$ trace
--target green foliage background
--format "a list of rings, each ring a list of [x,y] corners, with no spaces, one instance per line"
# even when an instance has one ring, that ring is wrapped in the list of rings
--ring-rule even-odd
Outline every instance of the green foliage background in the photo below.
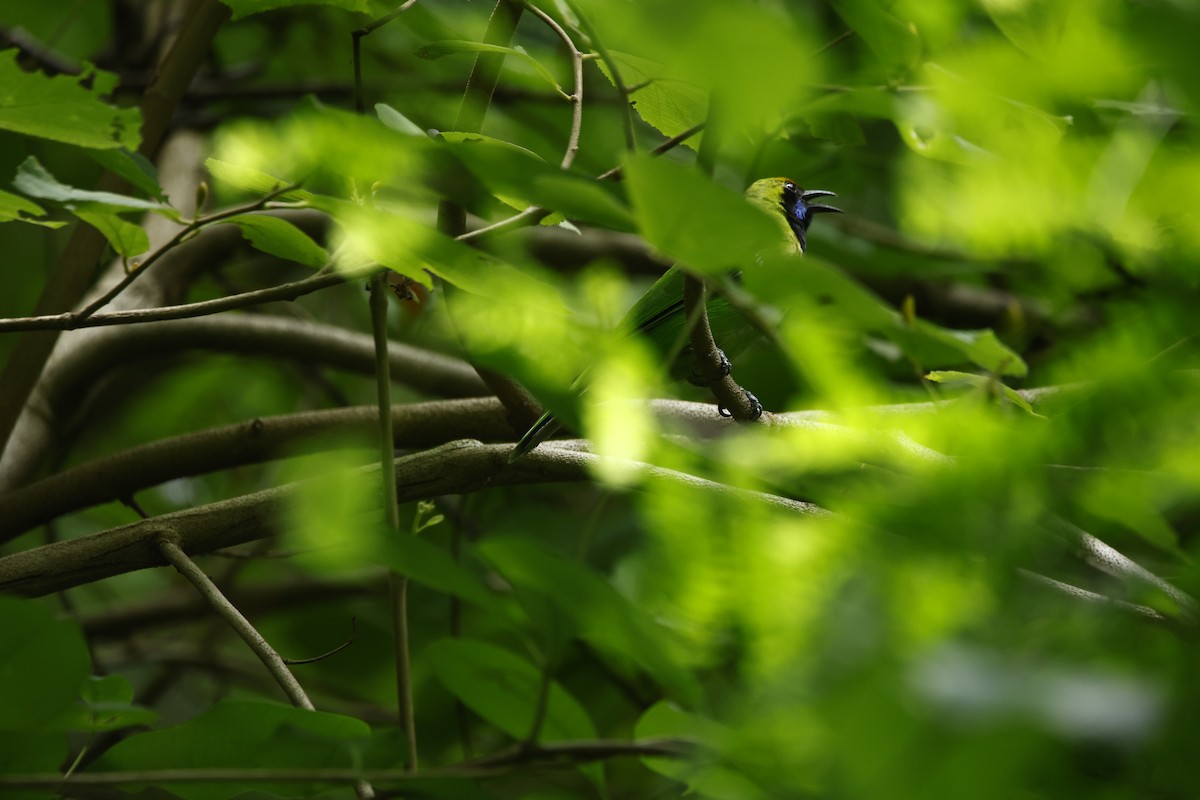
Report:
[[[361,39],[364,114],[355,114],[350,33],[396,8],[389,3],[228,0],[232,14],[174,119],[176,130],[201,130],[211,209],[251,203],[287,186],[276,204],[319,211],[317,225],[248,212],[228,219],[246,241],[176,288],[190,302],[374,263],[435,288],[420,313],[392,308],[391,340],[462,358],[516,379],[594,443],[585,481],[508,480],[499,456],[472,492],[403,505],[400,535],[379,521],[377,451],[369,426],[293,442],[285,452],[138,488],[136,500],[150,518],[313,478],[278,511],[278,536],[239,548],[246,561],[196,556],[277,650],[295,659],[330,650],[355,630],[351,647],[294,671],[319,711],[290,708],[260,666],[169,568],[127,572],[43,599],[0,598],[0,785],[34,798],[54,793],[53,774],[70,769],[78,781],[129,770],[114,791],[183,797],[350,796],[349,773],[409,797],[1190,798],[1198,784],[1193,725],[1200,702],[1195,643],[1200,466],[1195,335],[1200,259],[1198,9],[1183,0],[830,0],[823,2],[536,0],[585,55],[579,152],[564,170],[575,89],[568,48],[531,9],[522,13],[482,130],[454,130],[469,73],[491,5],[424,0]],[[0,50],[0,315],[29,317],[72,226],[93,225],[127,265],[152,252],[143,218],[189,221],[185,197],[162,195],[168,175],[137,155],[138,99],[153,71],[114,12],[137,3],[5,4],[5,28],[27,51]],[[206,344],[144,360],[129,350],[80,390],[79,407],[51,409],[53,434],[34,466],[8,463],[19,485],[169,437],[276,415],[376,402],[373,375],[322,355]],[[736,361],[734,376],[778,415],[771,424],[704,429],[642,402],[650,397],[712,398],[674,383],[618,325],[625,308],[674,260],[713,277],[743,267],[742,302],[778,332]],[[803,262],[755,258],[761,221],[739,197],[750,181],[775,174],[836,193],[845,216],[815,221]],[[401,780],[407,744],[399,721],[387,572],[407,576],[419,771]],[[280,318],[370,332],[360,278],[289,303],[227,313],[235,320]],[[463,207],[478,227],[536,205],[551,213],[542,223],[466,244],[439,227],[439,206]],[[113,501],[60,516],[47,536],[77,541],[138,519]],[[565,756],[548,769],[540,745],[667,742],[669,752]],[[393,367],[393,403],[439,399],[416,361]],[[152,770],[280,769],[270,780],[173,780]],[[0,577],[29,552],[64,570],[33,530],[3,544]],[[29,40],[90,78],[38,72]],[[122,175],[129,189],[98,191],[101,170]],[[440,463],[428,440],[398,454]],[[0,358],[11,358],[20,335],[0,330]],[[656,156],[651,150],[703,123],[704,129]],[[303,776],[315,768],[342,769],[337,781]],[[623,181],[595,179],[619,165]]]

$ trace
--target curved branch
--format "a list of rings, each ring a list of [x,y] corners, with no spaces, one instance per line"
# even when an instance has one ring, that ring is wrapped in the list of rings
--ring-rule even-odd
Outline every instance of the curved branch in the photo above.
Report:
[[[35,471],[40,459],[50,452],[63,419],[79,411],[99,379],[116,366],[155,356],[175,356],[189,350],[200,349],[282,358],[332,367],[368,375],[374,372],[374,351],[371,337],[332,326],[287,318],[258,315],[226,315],[163,322],[70,334],[87,338],[55,361],[47,371],[17,433],[0,461],[0,490],[20,485]],[[389,352],[395,374],[413,388],[437,396],[463,397],[487,394],[474,372],[461,360],[395,342]]]
[[[583,79],[583,56],[569,35],[552,17],[532,3],[526,0],[525,7],[552,29],[568,48],[573,63],[574,91],[570,99],[573,106],[572,121],[567,147],[560,165],[563,170],[568,169],[573,162],[578,152],[582,121],[582,107],[584,86]]]
[[[38,596],[162,564],[157,541],[167,531],[186,552],[204,553],[274,535],[293,494],[307,490],[308,482],[300,482],[208,505],[156,517],[117,528],[20,552],[0,559],[0,592]],[[514,464],[508,464],[509,444],[485,445],[473,440],[463,440],[396,460],[398,501],[409,502],[445,494],[466,494],[492,487],[592,480],[593,467],[603,459],[593,454],[555,447],[540,448]],[[627,463],[629,470],[643,475],[750,500],[808,516],[824,516],[830,513],[816,506],[784,497],[735,488],[677,471],[636,462]],[[376,467],[361,469],[361,479],[370,480]]]
[[[293,455],[329,448],[329,438],[334,434],[367,446],[378,425],[378,410],[371,405],[258,418],[247,422],[199,431],[142,445],[79,465],[0,495],[0,543],[52,519],[93,506],[124,499],[144,489],[171,480],[268,460],[285,453]],[[405,448],[431,447],[459,437],[506,442],[515,436],[498,401],[487,397],[392,406],[394,446]]]

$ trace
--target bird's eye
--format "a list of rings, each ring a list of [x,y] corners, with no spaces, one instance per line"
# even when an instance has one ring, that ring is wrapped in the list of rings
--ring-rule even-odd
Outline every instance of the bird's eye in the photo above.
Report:
[[[796,186],[793,182],[787,181],[784,185],[785,190],[790,191],[796,191]]]

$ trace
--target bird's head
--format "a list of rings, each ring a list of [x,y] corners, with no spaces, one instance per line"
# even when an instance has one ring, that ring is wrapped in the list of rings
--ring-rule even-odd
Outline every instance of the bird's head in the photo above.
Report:
[[[746,191],[746,197],[774,215],[781,215],[787,227],[794,236],[800,252],[806,250],[806,235],[814,215],[820,213],[841,213],[841,209],[820,203],[812,202],[820,198],[836,196],[834,192],[823,190],[801,190],[793,180],[785,178],[765,178],[754,182]]]

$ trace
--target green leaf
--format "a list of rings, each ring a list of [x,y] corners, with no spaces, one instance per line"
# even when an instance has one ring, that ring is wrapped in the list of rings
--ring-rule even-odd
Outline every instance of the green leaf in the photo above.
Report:
[[[708,109],[708,92],[702,87],[689,81],[670,76],[663,65],[655,61],[626,53],[610,50],[609,54],[615,63],[627,88],[636,89],[630,96],[635,111],[647,123],[668,137],[676,136],[706,120]],[[597,62],[603,73],[616,85],[609,65],[604,60]],[[698,133],[683,144],[694,149],[698,148],[702,135]]]
[[[654,771],[685,783],[691,792],[718,800],[765,800],[769,795],[743,774],[727,766],[695,760],[690,762],[666,758],[643,758],[642,763]],[[689,713],[666,701],[660,701],[646,711],[636,723],[635,734],[637,739],[670,738],[690,740],[714,749],[731,738],[730,731],[720,724],[698,715]]]
[[[923,376],[928,380],[939,383],[948,384],[960,383],[972,386],[988,392],[998,392],[1007,400],[1033,416],[1045,419],[1044,416],[1035,412],[1031,404],[1016,390],[998,381],[992,376],[979,375],[955,371],[934,371]]]
[[[374,108],[380,121],[387,127],[400,133],[413,136],[426,137],[426,132],[393,107],[384,103],[377,103]]]
[[[440,682],[466,705],[486,720],[515,739],[521,740],[530,732],[537,703],[541,678],[539,670],[510,651],[482,642],[463,639],[442,639],[427,647],[423,654]],[[585,740],[595,738],[596,730],[584,708],[558,683],[552,680],[546,714],[540,738],[545,741]]]
[[[456,596],[486,609],[496,604],[496,600],[475,577],[454,561],[449,554],[416,535],[388,535],[379,548],[378,555],[387,565],[416,582],[433,589]]]
[[[0,51],[0,128],[27,135],[95,149],[124,148],[136,150],[140,143],[141,116],[137,108],[117,108],[100,99],[114,89],[118,80],[115,75],[90,67],[80,76],[61,75],[53,77],[23,70],[17,63],[18,49]]]
[[[526,302],[540,304],[545,313],[565,314],[565,307],[552,288],[523,271],[493,256],[454,240],[404,215],[344,203],[335,217],[346,236],[341,256],[346,264],[362,264],[364,259],[376,262],[431,287],[430,279],[422,271],[427,270],[471,293],[494,298],[511,296],[525,298]]]
[[[44,168],[35,157],[29,156],[19,166],[12,185],[31,196],[60,203],[72,210],[82,203],[89,204],[88,208],[93,210],[100,209],[118,212],[139,211],[154,211],[174,219],[180,218],[178,211],[171,207],[158,202],[109,192],[79,189],[60,182]]]
[[[262,171],[209,157],[205,162],[206,168],[215,178],[234,187],[257,194],[265,195],[290,185],[288,181],[272,176]],[[295,189],[280,195],[279,199],[291,202],[310,202],[314,196],[311,192],[301,189]]]
[[[492,537],[478,545],[478,552],[495,566],[519,592],[532,591],[546,596],[553,606],[569,617],[582,638],[602,651],[620,658],[633,660],[682,700],[694,705],[702,702],[700,687],[690,672],[681,665],[678,650],[672,646],[673,636],[669,630],[657,624],[639,608],[618,592],[599,575],[582,565],[549,553],[532,541],[514,537]]]
[[[61,227],[67,223],[60,221],[45,221],[33,219],[22,215],[29,214],[35,216],[42,216],[46,213],[40,206],[24,197],[0,190],[0,223],[12,221],[20,221],[52,228]]]
[[[84,685],[82,693],[83,707],[77,710],[74,720],[69,723],[70,730],[78,731],[107,731],[152,723],[158,718],[157,713],[149,709],[133,705],[133,688],[127,679],[119,675],[101,677],[91,676]]]
[[[117,254],[124,258],[128,258],[146,252],[150,246],[148,237],[142,226],[125,220],[114,213],[90,208],[77,208],[73,212],[78,218],[100,231],[109,242]]]
[[[61,730],[62,717],[75,705],[79,690],[90,670],[90,656],[78,625],[56,619],[55,614],[46,606],[34,601],[0,596],[0,700],[0,731],[26,731]]]
[[[153,163],[140,154],[124,148],[114,148],[102,150],[90,149],[85,151],[90,158],[108,170],[119,176],[144,193],[166,204],[167,198],[158,182],[157,171]]]
[[[511,205],[536,205],[559,212],[569,218],[585,220],[616,230],[632,230],[632,216],[619,197],[617,188],[546,163],[540,156],[520,146],[480,134],[443,132],[440,136],[449,150],[496,196]]]
[[[430,43],[418,49],[417,55],[422,58],[434,60],[451,54],[467,52],[488,53],[513,56],[529,64],[538,74],[545,81],[561,95],[568,97],[547,68],[534,58],[522,47],[506,47],[474,41],[455,40]]]
[[[310,237],[290,222],[277,217],[261,214],[245,214],[222,220],[222,224],[233,224],[239,227],[246,238],[254,248],[271,255],[318,269],[329,263],[331,255]]]
[[[323,5],[358,13],[367,14],[371,11],[369,0],[220,0],[233,11],[232,20],[238,20],[249,16],[267,11],[304,5]]]
[[[351,768],[361,763],[361,752],[372,735],[369,726],[355,718],[264,702],[222,701],[184,724],[131,736],[95,761],[92,771],[227,768]],[[228,783],[161,784],[163,788],[189,800],[221,800],[248,791],[272,792],[288,796],[304,791],[310,795],[319,784],[269,784],[257,782],[244,784]]]
[[[694,169],[664,160],[640,155],[631,158],[624,168],[630,196],[640,228],[644,236],[656,249],[695,270],[718,273],[751,265],[759,253],[773,248],[786,232],[762,210],[749,204],[740,194],[717,185]]]

